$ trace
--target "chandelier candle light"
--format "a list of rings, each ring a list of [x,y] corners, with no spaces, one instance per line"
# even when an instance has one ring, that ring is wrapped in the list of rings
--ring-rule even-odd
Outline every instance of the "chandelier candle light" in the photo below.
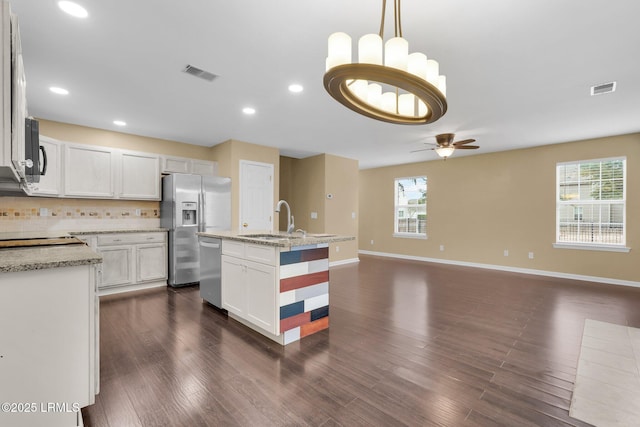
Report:
[[[394,37],[385,42],[383,55],[383,42],[386,0],[382,0],[382,15],[379,34],[366,34],[358,40],[358,62],[352,62],[352,46],[351,37],[345,33],[339,32],[330,35],[328,41],[328,54],[324,79],[324,87],[334,99],[356,112],[374,119],[397,124],[426,124],[434,122],[444,115],[447,109],[446,94],[446,77],[439,74],[439,63],[422,53],[417,52],[409,54],[408,42],[402,36],[400,13],[400,0],[394,0]]]

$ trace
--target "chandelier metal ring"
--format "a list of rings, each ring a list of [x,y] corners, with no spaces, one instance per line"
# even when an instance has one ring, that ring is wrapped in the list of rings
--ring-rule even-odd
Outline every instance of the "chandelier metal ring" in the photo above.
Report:
[[[327,71],[324,76],[324,87],[334,99],[354,111],[371,118],[395,124],[426,124],[434,122],[443,116],[447,110],[447,102],[440,90],[427,81],[412,74],[399,69],[374,64],[358,63],[350,63],[336,66]],[[418,116],[406,116],[388,112],[374,106],[357,96],[349,89],[348,84],[354,80],[365,80],[378,82],[405,90],[424,102],[428,108],[426,115]]]

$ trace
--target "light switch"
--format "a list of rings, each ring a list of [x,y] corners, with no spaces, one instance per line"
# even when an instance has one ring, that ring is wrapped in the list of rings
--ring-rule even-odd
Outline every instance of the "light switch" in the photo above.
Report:
[[[317,212],[311,212],[311,219],[317,219],[318,217],[318,216]]]
[[[352,215],[352,219],[356,219],[356,213],[354,212],[352,212],[351,217]]]

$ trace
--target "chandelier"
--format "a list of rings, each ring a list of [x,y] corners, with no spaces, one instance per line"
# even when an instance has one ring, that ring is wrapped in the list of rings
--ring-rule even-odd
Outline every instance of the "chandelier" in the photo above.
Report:
[[[386,122],[400,124],[426,124],[434,122],[443,116],[447,111],[446,92],[446,77],[439,74],[439,63],[422,53],[417,52],[409,54],[408,42],[402,36],[400,12],[400,0],[394,0],[394,37],[387,40],[383,47],[386,0],[383,0],[379,34],[366,34],[358,40],[358,62],[352,62],[352,47],[351,38],[348,34],[341,32],[330,34],[328,41],[328,54],[324,79],[324,87],[334,99],[354,111],[365,116]]]

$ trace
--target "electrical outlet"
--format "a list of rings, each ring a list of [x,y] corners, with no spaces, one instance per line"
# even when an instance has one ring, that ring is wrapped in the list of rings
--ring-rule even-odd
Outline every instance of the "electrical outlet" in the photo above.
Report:
[[[509,252],[508,249],[505,249],[504,252],[504,256],[507,257],[509,256]]]
[[[533,252],[529,252],[528,254],[528,258],[530,259],[534,259],[534,254]]]
[[[352,212],[351,217],[352,215],[352,219],[356,219],[356,213],[354,212]]]
[[[317,212],[311,212],[311,219],[317,219],[318,217],[318,216]]]
[[[41,217],[44,217],[48,216],[48,208],[40,208],[39,211],[39,213]]]
[[[371,245],[374,245],[374,241],[373,238],[370,242]]]
[[[444,249],[444,245],[440,245],[439,248],[440,251],[444,251],[445,247]]]
[[[141,216],[141,209],[136,209],[135,211],[135,215],[137,216]]]
[[[338,246],[336,246],[336,252],[339,252],[340,251],[340,247]]]

